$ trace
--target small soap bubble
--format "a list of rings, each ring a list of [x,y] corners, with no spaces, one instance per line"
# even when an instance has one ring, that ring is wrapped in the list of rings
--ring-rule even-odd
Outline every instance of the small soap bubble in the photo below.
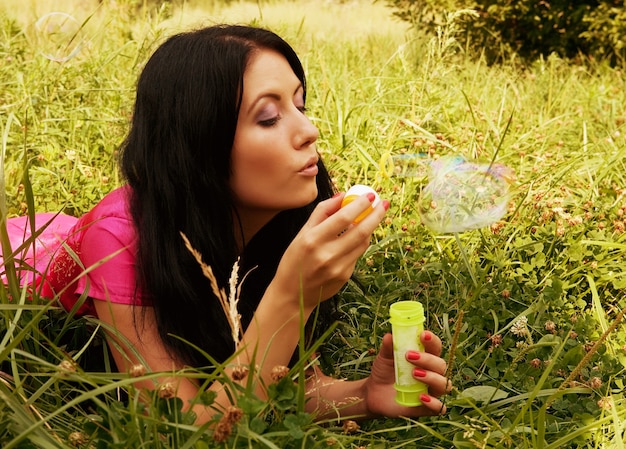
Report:
[[[459,156],[446,156],[430,163],[429,182],[421,192],[418,202],[418,209],[424,225],[438,233],[457,233],[488,226],[499,220],[507,211],[510,194],[510,186],[514,179],[514,174],[511,169],[501,164],[482,164],[471,162]]]
[[[384,177],[425,178],[428,173],[430,161],[429,155],[425,153],[405,153],[395,154],[385,153],[381,158],[379,164],[379,170]]]
[[[36,40],[36,44],[41,54],[48,59],[55,62],[62,63],[67,62],[78,54],[84,44],[85,39],[81,23],[69,14],[62,12],[51,12],[40,17],[34,25]]]

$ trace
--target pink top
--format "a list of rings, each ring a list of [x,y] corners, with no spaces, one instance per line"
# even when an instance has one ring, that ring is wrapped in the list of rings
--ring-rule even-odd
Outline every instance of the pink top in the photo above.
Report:
[[[78,219],[66,215],[48,214],[36,214],[35,219],[35,229],[45,226],[33,244],[32,239],[24,249],[16,254],[16,267],[22,284],[32,282],[34,272],[36,285],[41,287],[41,295],[51,299],[57,297],[68,311],[75,306],[79,296],[85,294],[88,298],[76,312],[80,314],[95,314],[92,299],[107,300],[113,303],[140,305],[146,302],[137,287],[135,272],[137,235],[127,207],[129,187],[123,186],[111,192],[89,212]],[[27,217],[18,217],[7,220],[7,227],[14,252],[25,241],[30,238],[30,225]],[[25,266],[35,267],[24,270],[19,269]]]

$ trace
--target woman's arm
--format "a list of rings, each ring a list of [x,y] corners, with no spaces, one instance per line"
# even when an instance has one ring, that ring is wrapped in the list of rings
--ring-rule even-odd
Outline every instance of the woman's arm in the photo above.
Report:
[[[160,372],[164,375],[156,379],[136,381],[135,386],[141,389],[153,390],[161,386],[172,385],[176,395],[183,401],[183,410],[189,409],[190,401],[196,397],[199,391],[198,385],[191,379],[181,376],[175,376],[174,373],[184,368],[184,364],[174,358],[163,343],[156,327],[156,320],[152,308],[147,306],[135,306],[124,304],[119,304],[97,299],[93,301],[99,320],[109,325],[112,330],[107,332],[107,338],[110,342],[109,347],[119,372],[128,372],[136,366],[140,365],[144,367],[147,373],[154,372]],[[197,423],[201,424],[210,420],[216,412],[199,404],[192,409],[197,415]],[[166,373],[173,373],[169,377]]]
[[[145,366],[147,372],[160,372],[164,375],[154,380],[137,381],[136,387],[151,390],[170,383],[175,393],[183,402],[185,411],[189,408],[191,401],[199,394],[199,385],[192,380],[183,376],[174,376],[175,372],[182,369],[186,366],[172,354],[161,340],[152,308],[113,303],[100,300],[93,300],[99,320],[109,325],[112,330],[108,332],[108,339],[113,343],[109,346],[119,372],[129,372],[134,366],[141,365]],[[240,346],[241,351],[235,359],[237,365],[251,366],[252,362],[260,368],[258,373],[266,384],[270,384],[270,372],[275,365],[286,365],[295,348],[295,342],[292,349],[290,341],[297,342],[299,337],[299,309],[290,310],[286,307],[275,309],[267,306],[271,301],[266,301],[259,306],[252,322],[244,334]],[[223,384],[216,382],[209,388],[217,393],[215,405],[224,409],[231,404]],[[211,419],[217,411],[199,404],[192,407],[197,416],[197,424],[201,424]],[[259,383],[256,391],[262,398],[265,393],[263,389]],[[227,371],[233,371],[231,366]]]
[[[341,381],[324,375],[317,368],[307,381],[308,396],[307,411],[315,413],[320,420],[336,420],[342,418],[363,419],[381,417],[417,417],[445,413],[446,407],[437,397],[450,391],[451,386],[445,377],[446,363],[440,356],[442,346],[440,339],[428,330],[419,335],[425,349],[423,353],[412,351],[404,356],[415,366],[414,378],[429,385],[429,394],[421,396],[422,406],[416,407],[401,406],[395,402],[395,391],[394,386],[395,376],[392,338],[391,334],[385,335],[378,355],[374,362],[369,377],[355,381]]]
[[[256,373],[262,379],[257,384],[256,393],[261,397],[265,396],[263,385],[271,384],[271,371],[276,366],[288,364],[299,340],[300,330],[318,303],[336,294],[349,278],[353,271],[357,260],[367,248],[371,234],[384,215],[386,206],[379,206],[357,226],[350,226],[355,217],[368,207],[368,199],[363,197],[340,210],[341,196],[320,203],[309,220],[288,248],[279,265],[276,275],[266,290],[238,347],[238,354],[235,360],[236,364],[259,367]],[[170,353],[160,338],[153,310],[149,307],[114,304],[106,301],[94,300],[98,318],[112,327],[121,338],[112,334],[108,337],[120,341],[127,340],[144,361],[149,372],[173,372],[183,368],[184,364]],[[183,400],[185,408],[198,392],[198,386],[189,379],[164,376],[157,383],[173,382],[177,396]],[[131,349],[120,351],[115,346],[123,348],[124,344],[112,345],[112,353],[119,371],[126,372],[134,365],[140,362]],[[218,393],[216,404],[222,407],[228,406],[230,402],[222,384],[214,383],[210,388]],[[214,412],[198,405],[193,407],[198,416],[198,423],[207,422]],[[154,389],[154,382],[142,382],[138,386]]]
[[[382,219],[388,207],[388,202],[384,202],[357,225],[352,225],[356,217],[372,204],[374,198],[363,196],[341,209],[342,194],[318,204],[310,218],[289,246],[282,257],[274,277],[260,303],[241,343],[248,361],[255,350],[257,354],[255,362],[260,365],[260,374],[266,385],[270,383],[272,368],[288,364],[299,340],[301,328],[319,303],[335,295],[351,276],[358,259],[368,247],[372,233]],[[261,388],[257,388],[257,394],[263,398],[265,393]]]

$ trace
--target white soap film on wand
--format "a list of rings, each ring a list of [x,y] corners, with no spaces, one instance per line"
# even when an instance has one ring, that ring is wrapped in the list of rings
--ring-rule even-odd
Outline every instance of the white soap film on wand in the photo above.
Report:
[[[501,164],[483,164],[468,161],[460,156],[444,156],[430,164],[429,182],[421,192],[418,202],[418,210],[424,225],[435,232],[443,234],[454,234],[489,226],[499,220],[507,212],[510,195],[510,186],[515,176],[511,169]]]
[[[63,12],[50,12],[40,17],[34,25],[35,41],[41,55],[50,60],[59,63],[63,63],[68,61],[75,57],[81,50],[85,42],[85,36],[83,30],[83,25],[75,18],[71,15]]]

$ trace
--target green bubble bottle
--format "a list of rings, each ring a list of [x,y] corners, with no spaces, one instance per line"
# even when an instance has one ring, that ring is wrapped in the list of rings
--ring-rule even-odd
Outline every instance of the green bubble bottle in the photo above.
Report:
[[[410,406],[421,406],[420,394],[424,393],[428,394],[428,385],[414,379],[412,374],[414,366],[406,360],[406,354],[408,350],[416,350],[424,353],[424,348],[419,337],[424,329],[425,316],[422,304],[417,301],[399,301],[390,305],[390,322],[392,326],[395,373],[396,402],[401,405]]]

